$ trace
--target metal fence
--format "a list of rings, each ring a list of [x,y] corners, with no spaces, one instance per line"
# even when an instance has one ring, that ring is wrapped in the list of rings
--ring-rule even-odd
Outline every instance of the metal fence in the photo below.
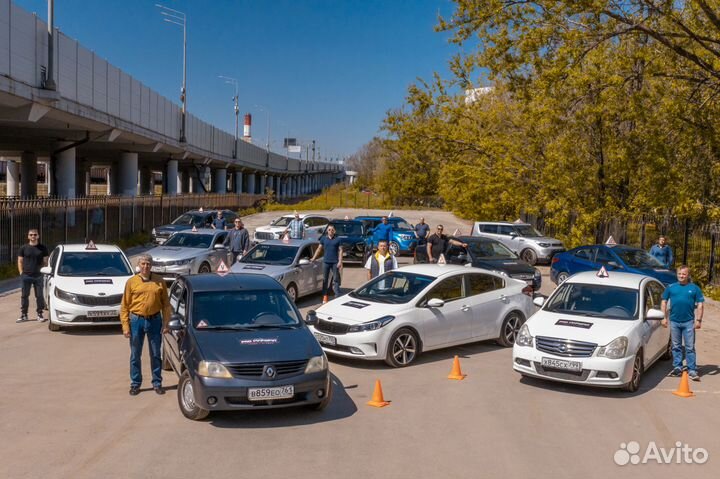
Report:
[[[27,242],[27,231],[34,228],[39,230],[41,242],[49,248],[62,243],[81,243],[91,240],[101,243],[112,243],[139,233],[150,233],[153,227],[169,223],[185,211],[202,207],[206,209],[221,208],[235,210],[256,206],[266,200],[264,195],[236,194],[197,194],[199,195],[117,197],[103,196],[68,199],[38,198],[32,199],[0,198],[0,264],[16,262],[16,254],[20,247]]]

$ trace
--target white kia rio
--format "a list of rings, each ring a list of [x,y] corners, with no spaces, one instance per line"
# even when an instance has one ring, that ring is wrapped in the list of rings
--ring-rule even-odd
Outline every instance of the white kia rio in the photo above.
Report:
[[[308,322],[319,343],[328,354],[371,360],[384,360],[393,367],[404,367],[412,363],[421,352],[471,342],[493,339],[505,346],[512,346],[517,332],[535,308],[532,302],[532,288],[523,282],[482,269],[451,265],[422,264],[404,267],[387,273],[370,281],[359,288],[308,313]]]
[[[669,329],[662,327],[661,297],[664,290],[663,284],[648,276],[610,271],[609,276],[600,277],[594,272],[584,272],[575,275],[560,284],[548,299],[536,298],[535,303],[543,307],[520,328],[513,350],[513,369],[523,375],[563,382],[608,387],[622,387],[631,392],[638,390],[643,372],[660,358],[667,359],[671,358]]]
[[[59,331],[62,327],[79,326],[89,326],[112,323],[120,324],[119,316],[120,305],[126,282],[133,274],[130,262],[120,248],[114,245],[100,245],[69,244],[57,246],[49,256],[49,266],[40,269],[44,276],[44,292],[49,314],[48,328],[52,331]]]

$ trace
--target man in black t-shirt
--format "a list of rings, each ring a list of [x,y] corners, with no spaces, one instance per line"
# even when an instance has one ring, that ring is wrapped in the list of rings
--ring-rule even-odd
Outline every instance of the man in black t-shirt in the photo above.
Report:
[[[28,313],[30,289],[34,287],[37,306],[37,321],[42,322],[47,320],[43,315],[45,304],[43,292],[43,279],[40,270],[44,265],[46,267],[49,254],[47,248],[43,245],[39,243],[39,234],[37,229],[30,229],[28,232],[28,244],[22,246],[19,251],[17,264],[19,272],[21,276],[22,289],[21,296],[21,316],[16,322],[23,322],[28,321]]]
[[[426,248],[427,247],[428,258],[430,263],[436,263],[439,259],[440,255],[445,255],[450,245],[454,245],[458,246],[467,247],[467,244],[443,234],[443,225],[437,225],[437,232],[428,237]]]

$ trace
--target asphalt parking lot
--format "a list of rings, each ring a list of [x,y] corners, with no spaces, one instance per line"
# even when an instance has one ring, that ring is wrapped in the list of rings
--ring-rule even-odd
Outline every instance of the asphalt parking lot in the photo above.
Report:
[[[163,374],[168,395],[155,396],[148,382],[138,397],[128,396],[129,345],[118,327],[49,333],[46,323],[15,324],[20,302],[18,292],[0,298],[0,364],[3,387],[0,397],[0,433],[4,455],[0,467],[1,478],[229,477],[260,478],[337,476],[350,478],[601,477],[670,477],[676,474],[713,478],[720,472],[720,378],[719,374],[720,306],[710,301],[696,342],[702,382],[690,384],[697,395],[687,400],[671,395],[679,380],[666,377],[670,362],[659,362],[646,373],[639,393],[591,389],[522,378],[511,370],[511,350],[485,342],[428,353],[407,369],[391,369],[383,364],[329,358],[336,387],[332,403],[322,413],[291,409],[210,415],[207,421],[195,422],[185,419],[178,410],[173,372]],[[651,443],[669,452],[677,443],[707,450],[707,462],[700,464],[659,463],[617,465],[613,458],[622,457],[632,441],[640,444],[640,457]],[[471,225],[443,212],[425,212],[426,221],[433,226],[442,221],[449,232]],[[365,271],[353,265],[344,270],[343,287],[347,290],[364,282]],[[376,379],[381,379],[388,407],[380,409],[367,406]],[[447,381],[454,355],[459,355],[466,381]],[[282,213],[278,212],[249,216],[244,221],[251,230]],[[319,294],[299,300],[303,313],[321,303]],[[421,213],[398,211],[398,215],[415,224]],[[547,267],[542,268],[545,295],[552,290]],[[354,216],[366,211],[336,210],[332,217]],[[143,362],[145,380],[150,377],[147,355]]]

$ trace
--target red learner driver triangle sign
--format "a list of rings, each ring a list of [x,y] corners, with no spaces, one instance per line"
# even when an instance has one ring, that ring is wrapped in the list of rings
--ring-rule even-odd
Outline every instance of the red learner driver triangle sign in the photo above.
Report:
[[[229,270],[224,260],[221,260],[216,271],[216,273],[220,275],[220,276],[224,276],[229,273]]]
[[[597,277],[605,278],[609,277],[609,275],[605,267],[603,265],[598,272],[597,275]]]

